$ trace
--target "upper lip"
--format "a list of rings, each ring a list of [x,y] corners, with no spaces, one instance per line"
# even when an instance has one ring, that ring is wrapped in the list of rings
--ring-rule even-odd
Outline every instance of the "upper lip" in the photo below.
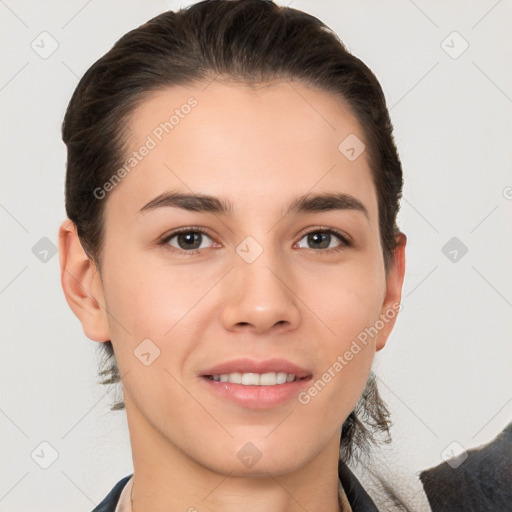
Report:
[[[209,376],[234,373],[256,373],[261,374],[273,372],[283,372],[289,374],[293,374],[298,378],[303,378],[311,375],[310,371],[288,361],[283,359],[274,358],[260,361],[249,359],[236,359],[221,363],[210,368],[201,373],[202,376]]]

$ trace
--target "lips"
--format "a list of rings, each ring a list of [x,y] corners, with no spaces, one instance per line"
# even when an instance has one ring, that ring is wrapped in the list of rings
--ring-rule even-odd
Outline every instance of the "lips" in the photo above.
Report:
[[[223,374],[239,373],[243,374],[248,373],[264,374],[269,373],[279,373],[294,374],[297,379],[301,379],[312,376],[312,372],[305,368],[299,366],[286,360],[274,358],[274,359],[259,361],[248,359],[236,359],[219,364],[200,372],[201,376],[206,377],[215,376]]]
[[[260,361],[249,359],[235,359],[217,365],[205,370],[200,373],[200,386],[218,400],[227,401],[246,409],[260,410],[278,408],[297,399],[298,394],[309,384],[312,378],[312,374],[310,370],[283,359],[271,359]]]

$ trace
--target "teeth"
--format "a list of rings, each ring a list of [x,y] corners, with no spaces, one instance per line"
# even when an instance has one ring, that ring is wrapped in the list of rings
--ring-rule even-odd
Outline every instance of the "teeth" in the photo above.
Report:
[[[296,376],[293,374],[288,374],[284,372],[271,372],[263,374],[251,373],[241,373],[233,372],[235,373],[209,376],[210,379],[219,382],[226,382],[247,385],[274,386],[273,385],[288,383],[296,380]]]

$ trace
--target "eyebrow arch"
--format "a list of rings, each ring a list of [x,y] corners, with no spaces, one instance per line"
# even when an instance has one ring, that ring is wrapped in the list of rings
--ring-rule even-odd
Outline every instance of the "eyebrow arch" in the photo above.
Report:
[[[201,194],[192,194],[169,191],[161,194],[153,199],[140,209],[138,213],[143,213],[163,207],[170,207],[179,208],[190,211],[203,212],[207,212],[224,215],[230,215],[233,211],[233,205],[229,200],[209,195]],[[295,199],[288,207],[284,215],[294,214],[308,212],[321,212],[335,210],[354,210],[363,213],[368,220],[369,218],[368,211],[361,201],[349,194],[343,193],[329,193],[313,194],[309,193]]]

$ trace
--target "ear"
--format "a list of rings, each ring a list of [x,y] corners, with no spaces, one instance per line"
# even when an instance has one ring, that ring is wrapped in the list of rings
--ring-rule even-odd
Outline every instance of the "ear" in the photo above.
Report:
[[[395,324],[398,313],[401,308],[401,299],[405,270],[405,248],[407,239],[405,234],[400,233],[395,236],[396,244],[390,269],[386,277],[386,292],[380,315],[380,319],[384,325],[380,330],[376,342],[376,351],[380,350],[384,347],[391,332]]]
[[[68,304],[81,323],[84,332],[88,338],[94,341],[103,342],[110,340],[108,321],[104,300],[103,286],[99,272],[96,265],[86,254],[78,237],[75,225],[68,219],[61,224],[59,231],[59,254],[61,270],[61,283]]]

